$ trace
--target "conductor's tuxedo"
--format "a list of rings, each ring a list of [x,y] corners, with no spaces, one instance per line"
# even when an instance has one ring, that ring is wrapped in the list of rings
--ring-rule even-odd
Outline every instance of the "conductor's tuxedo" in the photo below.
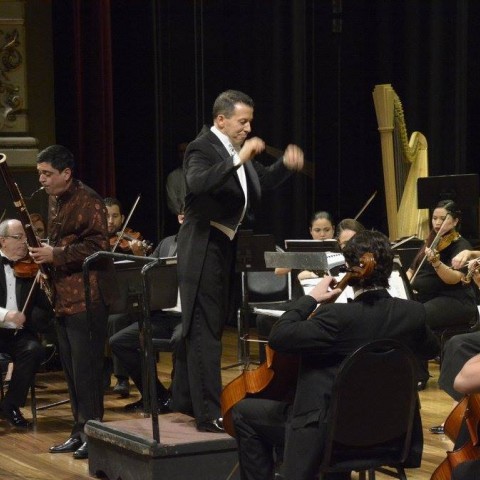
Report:
[[[173,386],[173,405],[175,409],[186,412],[193,412],[198,424],[220,417],[220,406],[221,378],[220,373],[221,337],[225,321],[229,314],[232,294],[231,290],[235,253],[235,241],[210,223],[215,222],[236,231],[241,218],[245,202],[245,197],[234,161],[234,154],[229,152],[218,136],[210,130],[190,143],[186,151],[184,165],[187,188],[185,203],[185,219],[178,234],[178,276],[182,308],[182,320],[186,349],[186,358],[177,355],[176,375]],[[266,167],[255,161],[247,162],[244,166],[246,179],[248,210],[258,207],[262,189],[274,188],[288,178],[291,173],[279,158],[273,165]],[[179,383],[181,379],[189,379],[183,386]]]

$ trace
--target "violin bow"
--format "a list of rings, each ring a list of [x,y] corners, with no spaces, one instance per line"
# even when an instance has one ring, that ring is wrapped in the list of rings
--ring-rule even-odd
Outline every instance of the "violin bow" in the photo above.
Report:
[[[140,200],[141,196],[141,194],[139,194],[130,211],[123,225],[121,230],[118,234],[118,237],[111,251],[114,252],[118,246],[125,232],[127,226]]]
[[[353,220],[357,220],[360,216],[365,210],[373,200],[377,194],[377,191],[374,191],[374,192],[370,197],[365,203],[358,213],[356,215]]]

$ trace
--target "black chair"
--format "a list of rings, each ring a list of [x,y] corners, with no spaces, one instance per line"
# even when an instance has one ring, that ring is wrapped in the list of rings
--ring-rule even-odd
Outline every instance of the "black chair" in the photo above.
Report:
[[[250,355],[249,342],[249,333],[251,325],[251,319],[255,318],[254,309],[256,307],[267,309],[275,306],[278,311],[281,304],[292,300],[292,280],[291,273],[284,275],[276,275],[272,269],[268,271],[250,271],[241,273],[242,305],[237,312],[237,326],[238,340],[237,351],[238,363],[224,367],[225,369],[248,364]],[[255,340],[258,341],[260,350],[265,348],[261,340]]]
[[[360,479],[365,479],[367,471],[369,479],[375,479],[375,470],[402,479],[406,480],[404,465],[410,449],[411,439],[417,401],[415,359],[410,350],[400,342],[392,340],[376,340],[359,348],[343,362],[339,370],[334,384],[327,421],[325,448],[320,468],[319,480],[328,472],[337,472],[360,471]]]

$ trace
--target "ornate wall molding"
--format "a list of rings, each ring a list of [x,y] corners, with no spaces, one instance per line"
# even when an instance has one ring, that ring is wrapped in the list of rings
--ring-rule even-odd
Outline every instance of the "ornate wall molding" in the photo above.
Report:
[[[0,133],[12,134],[17,133],[26,133],[28,129],[27,112],[26,77],[25,50],[25,13],[23,1],[0,1]]]

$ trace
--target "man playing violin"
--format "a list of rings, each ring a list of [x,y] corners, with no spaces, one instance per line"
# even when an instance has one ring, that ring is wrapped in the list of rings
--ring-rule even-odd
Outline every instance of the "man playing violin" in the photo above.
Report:
[[[112,197],[108,197],[104,199],[107,210],[107,222],[110,245],[112,249],[117,245],[115,251],[119,253],[123,253],[141,256],[146,256],[146,249],[145,242],[142,242],[141,235],[127,228],[124,233],[126,234],[120,240],[117,234],[121,232],[125,217],[122,211],[121,202],[117,199]]]
[[[354,291],[354,300],[349,303],[327,303],[340,293],[338,288],[328,291],[332,277],[325,277],[309,294],[302,297],[283,314],[274,326],[269,337],[269,344],[276,352],[300,355],[300,365],[296,390],[293,404],[289,401],[248,398],[242,400],[233,407],[232,414],[238,447],[241,480],[274,479],[274,451],[284,450],[283,475],[288,480],[312,480],[318,473],[325,441],[325,425],[334,378],[343,360],[365,343],[377,339],[395,339],[401,341],[420,357],[427,358],[438,353],[438,341],[425,323],[426,315],[424,306],[418,302],[391,297],[387,290],[393,266],[393,254],[388,238],[377,231],[361,231],[351,238],[344,247],[343,252],[348,268],[358,268],[366,252],[374,257],[373,271],[363,277],[353,278],[349,281]],[[416,416],[411,450],[407,467],[419,467],[423,443],[420,415]],[[350,472],[326,475],[327,479],[350,479]]]
[[[125,218],[122,209],[121,202],[117,199],[112,197],[108,197],[104,199],[107,210],[107,223],[110,247],[115,248],[115,252],[139,256],[145,256],[147,252],[145,244],[141,239],[141,235],[137,232],[134,232],[137,238],[132,238],[130,229],[125,229],[126,235],[121,238],[116,234],[121,233]],[[129,375],[122,363],[118,359],[116,355],[112,354],[111,360],[107,358],[105,364],[106,387],[110,386],[110,377],[113,364],[113,373],[117,381],[112,391],[124,398],[129,397],[130,393]],[[110,314],[108,320],[108,337],[112,336],[123,329],[127,327],[134,321],[128,313]]]
[[[35,274],[28,277],[23,276],[19,277],[15,275],[15,263],[28,255],[25,232],[20,221],[12,219],[0,222],[0,252],[2,263],[0,270],[0,352],[9,354],[14,362],[14,368],[7,392],[4,398],[0,403],[0,417],[16,428],[28,428],[30,424],[24,417],[19,409],[25,405],[29,388],[34,380],[34,376],[44,356],[44,352],[34,328],[36,322],[46,322],[51,318],[52,310],[47,298],[41,289],[37,286],[33,292],[32,300],[25,305],[35,278]]]

